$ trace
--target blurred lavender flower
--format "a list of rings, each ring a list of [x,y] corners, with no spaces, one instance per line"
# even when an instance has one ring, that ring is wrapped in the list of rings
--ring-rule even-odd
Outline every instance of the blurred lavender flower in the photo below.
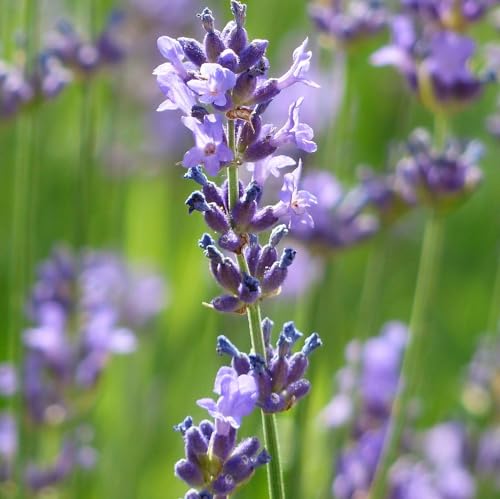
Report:
[[[443,28],[453,30],[460,32],[464,31],[469,25],[482,19],[490,8],[494,6],[496,0],[469,0],[465,1],[439,0],[401,0],[402,5],[410,11],[417,14],[426,20],[440,24]]]
[[[472,100],[478,98],[482,91],[484,84],[489,81],[489,77],[480,78],[472,73],[469,68],[468,63],[475,52],[474,40],[450,31],[438,31],[426,36],[418,37],[412,20],[408,17],[401,15],[395,16],[391,24],[393,43],[378,50],[371,57],[371,63],[377,66],[393,65],[405,76],[411,88],[431,111],[436,112],[458,110]]]
[[[323,171],[310,171],[304,178],[302,184],[306,190],[314,195],[317,201],[308,210],[314,222],[314,226],[304,224],[292,226],[292,236],[298,240],[308,244],[312,249],[321,250],[336,250],[350,247],[372,236],[378,229],[377,220],[371,215],[363,212],[367,203],[366,198],[358,196],[356,191],[345,193],[337,180],[330,173]]]
[[[482,172],[477,164],[483,153],[482,145],[476,141],[461,143],[455,139],[449,139],[441,152],[432,148],[430,135],[426,130],[418,129],[409,137],[408,146],[409,156],[400,160],[396,167],[396,174],[401,182],[406,185],[408,193],[413,191],[415,199],[428,204],[439,210],[446,210],[465,200],[478,186],[482,178]]]
[[[310,4],[309,13],[311,18],[317,30],[321,33],[331,37],[339,45],[343,47],[350,47],[360,41],[373,36],[382,31],[386,24],[387,20],[387,13],[381,3],[375,1],[359,0],[345,4],[340,0],[330,0],[326,6],[319,2]]]

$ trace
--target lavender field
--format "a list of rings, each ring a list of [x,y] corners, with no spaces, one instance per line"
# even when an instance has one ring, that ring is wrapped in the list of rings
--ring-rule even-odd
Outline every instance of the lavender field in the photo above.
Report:
[[[494,499],[500,497],[500,7],[499,0],[254,0],[246,4],[233,0],[0,0],[0,499]]]

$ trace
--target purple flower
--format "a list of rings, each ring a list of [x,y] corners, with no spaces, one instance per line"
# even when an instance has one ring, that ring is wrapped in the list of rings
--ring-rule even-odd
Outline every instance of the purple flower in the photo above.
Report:
[[[300,107],[303,101],[302,97],[289,106],[288,119],[284,126],[274,135],[271,141],[271,145],[278,147],[290,143],[294,144],[300,149],[310,153],[317,151],[317,145],[312,140],[314,133],[312,129],[309,125],[300,122]]]
[[[247,168],[252,174],[252,180],[255,180],[260,186],[264,186],[265,182],[270,174],[277,178],[281,175],[280,170],[282,169],[296,164],[295,160],[287,156],[281,155],[277,156],[270,156],[260,161],[254,163],[250,162],[245,164]]]
[[[252,376],[245,374],[239,376],[233,368],[224,366],[218,370],[213,391],[220,396],[216,402],[208,398],[198,400],[197,404],[208,411],[210,415],[216,419],[216,431],[222,435],[227,435],[231,427],[238,429],[241,423],[241,419],[251,413],[255,406],[257,400],[258,394],[256,382]]]
[[[183,63],[184,56],[184,52],[180,43],[176,39],[166,36],[160,36],[157,41],[157,45],[160,52],[171,64],[182,79],[186,79],[187,75],[187,71]],[[162,67],[166,70],[168,66],[158,66],[155,71],[158,71]]]
[[[0,396],[11,396],[16,393],[18,385],[17,373],[13,365],[9,363],[0,363]]]
[[[306,51],[308,41],[307,37],[301,45],[294,50],[293,55],[293,63],[289,70],[277,80],[277,87],[280,91],[298,82],[301,82],[312,87],[319,88],[319,85],[305,77],[305,76],[309,69],[312,55],[312,51]]]
[[[206,63],[201,66],[199,79],[191,79],[187,84],[190,88],[198,94],[200,102],[204,104],[214,104],[218,106],[225,106],[228,100],[225,93],[233,88],[236,82],[236,77],[234,73],[218,64],[214,63]]]
[[[185,115],[190,116],[192,108],[196,103],[193,93],[179,76],[178,74],[172,71],[167,71],[160,73],[154,73],[157,77],[157,84],[167,98],[158,106],[157,111],[159,112],[167,110],[171,110],[180,109]]]
[[[203,123],[192,117],[183,117],[182,120],[185,126],[191,130],[195,137],[196,146],[187,151],[183,159],[183,165],[187,168],[194,167],[202,164],[210,175],[216,175],[223,164],[233,160],[233,154],[224,141],[225,137],[221,115],[209,115],[204,117]]]
[[[298,189],[302,166],[299,160],[299,165],[293,172],[289,173],[284,176],[284,182],[280,194],[280,202],[275,207],[275,214],[280,217],[284,217],[289,219],[289,227],[292,228],[298,225],[305,225],[310,227],[314,227],[314,222],[309,212],[309,208],[316,205],[317,201],[316,197],[307,191]]]

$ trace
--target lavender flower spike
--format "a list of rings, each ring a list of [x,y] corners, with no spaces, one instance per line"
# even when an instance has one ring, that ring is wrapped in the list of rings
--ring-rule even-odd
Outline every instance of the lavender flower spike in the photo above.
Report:
[[[182,162],[186,168],[194,167],[203,164],[210,175],[216,175],[220,169],[223,163],[227,163],[233,159],[233,153],[224,141],[224,130],[222,124],[222,119],[220,115],[209,115],[204,117],[203,123],[192,117],[182,117],[183,124],[192,131],[195,137],[196,146],[187,151]]]
[[[280,217],[284,217],[289,219],[289,227],[293,229],[294,227],[302,225],[314,227],[314,221],[307,209],[317,204],[317,198],[306,190],[298,190],[298,186],[302,168],[300,160],[298,167],[292,172],[284,176],[284,182],[280,194],[280,201],[274,207],[275,214]]]
[[[311,80],[307,79],[305,76],[310,67],[310,62],[312,55],[312,51],[306,51],[308,41],[307,37],[301,45],[294,50],[293,55],[293,63],[289,70],[277,80],[277,87],[280,91],[298,82],[301,82],[314,88],[319,88],[319,85]]]
[[[197,401],[197,404],[208,411],[210,415],[216,419],[216,431],[222,435],[227,435],[231,427],[236,429],[240,426],[242,418],[251,413],[255,406],[257,400],[258,394],[256,382],[252,376],[245,374],[239,376],[232,367],[222,366],[217,373],[213,391],[221,397],[216,402],[208,398],[204,398]]]
[[[214,104],[218,106],[225,106],[227,102],[226,92],[232,89],[235,85],[236,81],[236,77],[234,73],[228,69],[223,67],[219,64],[213,63],[204,63],[200,69],[200,79],[195,79],[188,81],[187,86],[200,95],[199,99],[201,103],[208,104]]]
[[[305,152],[312,153],[317,150],[317,145],[312,140],[314,133],[312,129],[309,125],[300,122],[300,107],[304,99],[302,96],[289,106],[288,119],[284,126],[275,134],[271,141],[272,146],[278,147],[285,144],[292,143]]]

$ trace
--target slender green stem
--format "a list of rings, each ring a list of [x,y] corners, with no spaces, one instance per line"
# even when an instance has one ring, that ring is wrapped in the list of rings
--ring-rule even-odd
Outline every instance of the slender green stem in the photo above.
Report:
[[[285,499],[285,493],[283,475],[280,457],[280,449],[276,418],[275,415],[266,414],[261,411],[265,447],[271,456],[271,460],[267,467],[268,490],[270,499]],[[262,324],[260,307],[259,303],[255,303],[247,307],[247,313],[252,350],[263,358],[266,359],[266,347],[261,324]],[[228,191],[229,205],[230,209],[235,205],[238,199],[239,190],[238,169],[238,165],[236,157],[234,163],[227,168],[228,178]],[[228,141],[229,147],[233,150],[236,156],[235,143],[235,130],[234,121],[228,120]],[[237,259],[241,270],[250,274],[248,264],[243,254],[238,254]]]
[[[497,265],[496,276],[493,291],[492,298],[488,320],[487,329],[487,333],[491,335],[495,335],[500,332],[500,321],[499,317],[500,303],[500,257],[499,255]]]
[[[409,329],[409,336],[404,359],[397,393],[393,403],[391,419],[387,431],[384,447],[372,487],[370,499],[384,499],[386,495],[388,470],[394,459],[406,421],[408,404],[414,394],[414,390],[416,383],[416,372],[421,351],[427,331],[426,324],[427,313],[432,297],[432,293],[437,275],[438,264],[442,246],[443,236],[443,219],[433,212],[428,220],[425,231],[413,305]]]

